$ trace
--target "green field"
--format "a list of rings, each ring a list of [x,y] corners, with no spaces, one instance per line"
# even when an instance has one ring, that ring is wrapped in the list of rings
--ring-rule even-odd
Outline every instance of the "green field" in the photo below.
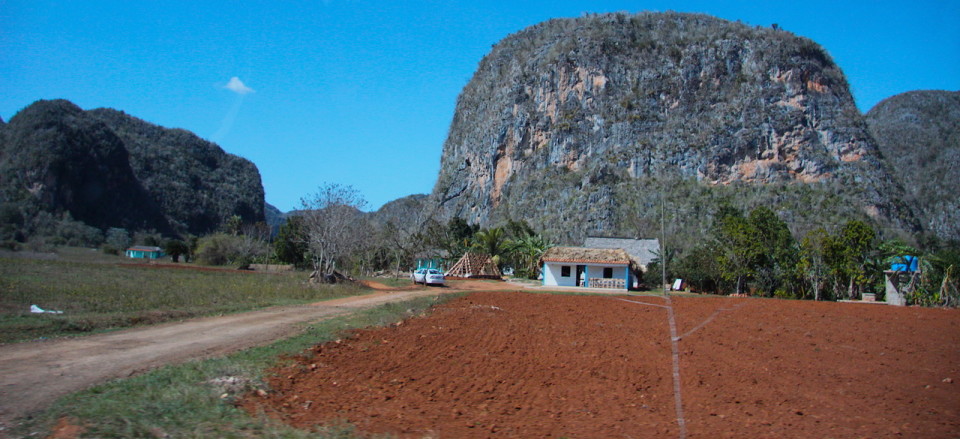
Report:
[[[307,303],[363,293],[368,290],[353,285],[311,286],[306,283],[307,273],[297,272],[276,274],[205,268],[187,264],[178,264],[178,268],[134,263],[124,257],[110,256],[88,249],[60,249],[56,255],[41,255],[30,258],[15,254],[0,254],[0,343],[72,335],[201,316],[238,312],[271,306]],[[36,314],[29,312],[32,304],[46,310],[59,310],[63,314]]]

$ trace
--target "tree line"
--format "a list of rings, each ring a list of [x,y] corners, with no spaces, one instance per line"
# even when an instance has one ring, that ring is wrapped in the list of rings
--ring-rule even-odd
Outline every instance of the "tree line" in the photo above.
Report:
[[[515,275],[536,280],[540,274],[540,256],[555,243],[524,221],[508,220],[500,226],[483,229],[457,216],[441,222],[428,214],[417,202],[403,207],[401,212],[387,220],[363,213],[367,200],[352,186],[327,184],[301,200],[301,209],[291,214],[275,233],[264,223],[247,224],[238,215],[226,219],[219,231],[202,237],[191,235],[176,239],[164,239],[158,232],[111,228],[103,232],[68,218],[48,218],[49,228],[57,232],[41,250],[52,245],[99,246],[106,253],[119,254],[131,245],[161,246],[172,259],[211,265],[245,266],[251,263],[287,263],[325,275],[337,272],[352,275],[408,271],[418,258],[442,258],[449,267],[468,250],[489,254],[501,268],[512,268]],[[960,243],[927,241],[922,249],[897,240],[881,241],[871,225],[861,220],[850,220],[830,230],[820,226],[797,235],[768,207],[758,207],[747,212],[728,206],[719,208],[712,216],[713,222],[694,247],[679,250],[668,248],[646,268],[646,286],[656,288],[662,269],[669,279],[680,278],[695,291],[716,294],[736,294],[799,299],[826,300],[858,299],[873,293],[882,301],[885,290],[884,272],[907,255],[919,258],[919,270],[906,287],[906,299],[912,304],[935,306],[960,306],[960,282],[956,273],[960,262]]]
[[[821,300],[860,299],[865,294],[875,294],[878,299],[883,298],[885,290],[884,271],[889,271],[894,264],[903,263],[906,256],[919,257],[919,272],[908,286],[907,299],[912,304],[957,306],[960,302],[960,286],[956,274],[960,261],[960,247],[955,243],[938,244],[927,252],[898,240],[880,241],[875,230],[866,222],[858,220],[847,221],[831,232],[822,227],[813,229],[799,238],[792,234],[786,223],[767,207],[758,207],[746,213],[732,207],[721,207],[707,235],[701,244],[680,254],[666,251],[652,264],[648,272],[659,273],[665,260],[669,278],[681,278],[696,291],[723,294],[744,294],[770,297]]]
[[[535,231],[524,221],[508,221],[505,226],[483,229],[456,216],[443,223],[429,216],[418,206],[413,206],[398,219],[381,222],[361,212],[367,203],[354,187],[335,184],[328,184],[320,187],[316,193],[301,200],[301,210],[291,215],[280,228],[273,242],[273,255],[277,261],[311,269],[326,276],[336,271],[355,274],[392,270],[399,272],[411,268],[417,258],[442,258],[449,267],[467,251],[486,253],[501,267],[512,267],[517,275],[533,278],[539,276],[539,259],[543,252],[552,245],[551,241]]]

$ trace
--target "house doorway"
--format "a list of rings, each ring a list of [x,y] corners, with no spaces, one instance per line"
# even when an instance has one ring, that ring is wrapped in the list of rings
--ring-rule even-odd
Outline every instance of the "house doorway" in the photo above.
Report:
[[[583,275],[586,269],[586,265],[577,265],[576,270],[575,285],[579,287],[579,286],[583,286]]]

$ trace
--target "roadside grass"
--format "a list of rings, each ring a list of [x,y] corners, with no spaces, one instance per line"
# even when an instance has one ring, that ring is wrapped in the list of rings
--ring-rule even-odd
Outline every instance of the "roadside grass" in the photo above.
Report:
[[[392,287],[409,287],[414,285],[412,281],[409,277],[401,276],[400,278],[388,277],[382,277],[364,276],[359,279],[376,282]]]
[[[262,347],[248,349],[225,357],[167,366],[136,377],[113,381],[63,398],[42,414],[14,427],[13,432],[25,436],[47,437],[59,420],[69,420],[70,424],[82,427],[81,437],[112,438],[116,437],[239,438],[361,438],[350,425],[335,421],[330,425],[307,431],[295,429],[263,415],[251,416],[235,406],[235,402],[248,393],[260,389],[269,392],[263,380],[270,368],[316,345],[346,336],[345,331],[374,326],[385,326],[419,314],[458,295],[445,295],[421,298],[381,306],[349,315],[322,321],[307,326],[302,334]]]
[[[232,313],[272,306],[308,303],[359,294],[368,290],[358,285],[308,286],[305,273],[259,273],[228,270],[212,270],[182,265],[177,268],[115,262],[125,260],[121,258],[111,259],[100,256],[87,260],[77,257],[55,259],[10,258],[0,256],[0,343],[78,334],[202,316]],[[61,310],[63,314],[33,314],[29,307],[34,304],[45,310]]]

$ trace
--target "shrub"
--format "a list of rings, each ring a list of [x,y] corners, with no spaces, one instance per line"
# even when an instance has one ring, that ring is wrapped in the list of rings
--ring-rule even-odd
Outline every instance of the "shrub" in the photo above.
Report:
[[[179,262],[180,255],[181,256],[189,255],[188,254],[190,250],[187,244],[183,241],[173,239],[175,240],[169,240],[165,243],[164,248],[164,252],[171,257],[173,262]]]
[[[259,258],[263,258],[268,252],[268,246],[263,242],[248,236],[237,236],[220,233],[204,237],[199,240],[195,256],[198,263],[206,265],[246,265]]]
[[[96,247],[104,241],[103,233],[98,229],[81,222],[75,221],[68,217],[66,217],[59,222],[56,229],[55,243],[60,245],[75,246]]]
[[[163,239],[161,235],[153,230],[148,231],[136,231],[133,235],[133,240],[134,244],[155,247],[159,247],[163,244]]]
[[[0,242],[0,249],[8,250],[13,251],[19,251],[23,245],[15,240],[4,240]]]
[[[106,250],[109,249],[113,249],[112,254],[116,254],[119,251],[124,250],[130,246],[131,242],[130,236],[126,229],[120,228],[111,228],[107,230],[104,246],[104,252],[109,254],[112,253]]]

